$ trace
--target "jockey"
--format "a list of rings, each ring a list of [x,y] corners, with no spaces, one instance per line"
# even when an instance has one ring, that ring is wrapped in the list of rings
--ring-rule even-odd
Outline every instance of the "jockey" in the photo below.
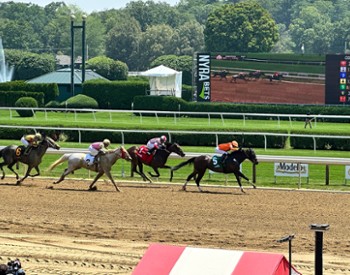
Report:
[[[88,149],[90,153],[91,156],[95,157],[94,160],[94,164],[96,161],[96,156],[103,154],[105,154],[107,150],[106,150],[107,148],[111,143],[109,139],[105,139],[101,142],[95,142],[91,144],[90,145]]]
[[[150,155],[157,149],[163,147],[167,141],[167,137],[164,135],[160,136],[162,137],[157,137],[153,138],[148,141],[146,147],[147,145],[148,150],[147,154]]]
[[[31,149],[33,146],[37,146],[39,141],[42,139],[42,135],[39,133],[35,133],[37,134],[29,134],[22,136],[21,141],[22,143],[26,148],[24,152],[24,155],[28,155],[31,150]]]
[[[228,154],[233,152],[239,150],[239,145],[237,141],[234,140],[231,142],[219,144],[215,149],[215,152],[218,153],[222,154],[222,163],[224,163],[226,161]]]

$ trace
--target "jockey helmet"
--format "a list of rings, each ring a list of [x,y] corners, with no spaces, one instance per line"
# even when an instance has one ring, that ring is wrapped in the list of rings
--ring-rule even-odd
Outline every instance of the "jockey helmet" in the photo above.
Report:
[[[232,140],[232,146],[238,148],[239,147],[238,142],[234,140],[233,142]]]
[[[163,134],[160,138],[161,142],[164,143],[167,141],[167,137],[164,135]]]
[[[43,136],[39,133],[36,133],[35,136],[36,139],[41,139],[42,137]]]
[[[110,141],[109,139],[104,139],[103,142],[104,146],[107,147],[109,146],[111,142]]]

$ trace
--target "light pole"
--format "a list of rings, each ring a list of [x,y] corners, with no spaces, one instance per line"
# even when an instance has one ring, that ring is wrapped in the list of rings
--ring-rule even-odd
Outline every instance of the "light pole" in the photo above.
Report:
[[[294,233],[293,235],[289,235],[278,240],[276,241],[280,243],[287,242],[288,240],[289,244],[289,275],[293,274],[292,273],[292,239],[294,239]]]
[[[311,224],[310,227],[311,230],[315,231],[315,275],[322,275],[323,273],[323,232],[329,229],[329,224]]]
[[[82,24],[80,25],[75,25],[74,23],[75,17],[73,13],[71,16],[71,95],[73,96],[75,95],[74,88],[74,59],[75,61],[74,54],[74,30],[77,29],[82,29],[82,84],[85,80],[85,71],[86,41],[86,35],[85,31],[86,27],[86,20],[87,16],[84,14],[82,17]]]

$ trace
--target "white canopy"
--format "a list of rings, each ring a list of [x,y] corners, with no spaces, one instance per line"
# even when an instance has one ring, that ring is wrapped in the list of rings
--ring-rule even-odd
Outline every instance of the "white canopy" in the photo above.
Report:
[[[167,67],[163,65],[160,65],[149,70],[141,73],[142,77],[143,76],[149,77],[150,89],[150,95],[168,95],[175,96],[181,98],[182,90],[182,73]]]

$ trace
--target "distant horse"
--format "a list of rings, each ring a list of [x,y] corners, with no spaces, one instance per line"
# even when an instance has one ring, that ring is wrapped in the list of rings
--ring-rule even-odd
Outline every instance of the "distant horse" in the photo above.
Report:
[[[28,155],[22,155],[25,149],[24,146],[11,145],[4,148],[0,151],[0,155],[4,160],[4,162],[0,163],[0,168],[3,173],[1,179],[5,179],[5,174],[3,168],[5,164],[16,176],[17,181],[16,185],[20,185],[28,176],[34,177],[40,175],[39,164],[41,163],[43,155],[44,155],[49,147],[58,150],[61,148],[54,140],[47,136],[43,134],[43,139],[37,146],[32,148]],[[19,162],[29,165],[28,166],[27,170],[23,178],[19,180],[19,175],[13,170],[13,166]],[[37,173],[31,176],[30,173],[33,168],[35,169]]]
[[[164,168],[171,169],[171,166],[165,165],[170,154],[174,153],[184,158],[185,154],[181,148],[177,143],[166,143],[164,149],[157,149],[155,154],[150,156],[147,154],[148,150],[146,146],[139,147],[135,146],[129,148],[128,151],[132,159],[131,166],[131,175],[132,177],[134,172],[138,174],[142,177],[144,181],[152,182],[152,180],[144,174],[143,169],[143,164],[147,165],[153,168],[153,169],[156,174],[148,173],[153,177],[160,177],[159,168]],[[139,171],[136,170],[138,166]],[[171,172],[171,179],[172,177],[172,170]]]
[[[213,76],[211,77],[216,78],[214,77],[219,76],[221,81],[224,77],[225,80],[227,80],[227,75],[229,74],[228,71],[224,70],[224,71],[217,72],[213,72]]]
[[[250,149],[241,149],[230,154],[228,156],[223,167],[221,162],[221,158],[216,156],[211,157],[206,155],[202,155],[197,157],[190,158],[190,159],[172,168],[173,171],[177,170],[182,167],[188,164],[193,163],[194,169],[192,173],[188,176],[186,181],[183,186],[182,190],[186,191],[186,187],[187,183],[192,179],[190,178],[195,178],[195,181],[200,192],[203,192],[200,186],[200,182],[205,173],[207,169],[216,172],[228,174],[229,173],[233,173],[235,176],[242,192],[244,192],[241,182],[240,176],[241,177],[248,181],[255,189],[257,187],[252,183],[249,180],[240,170],[240,165],[245,159],[249,159],[253,164],[259,164],[255,153],[253,149],[249,148]]]
[[[107,153],[99,156],[99,159],[97,165],[91,165],[89,166],[85,159],[86,154],[82,153],[69,153],[65,154],[60,158],[50,165],[49,170],[53,170],[56,166],[68,160],[68,168],[66,168],[61,176],[58,181],[57,181],[52,184],[57,184],[64,180],[67,175],[74,172],[76,169],[84,168],[98,173],[89,187],[89,190],[96,190],[96,186],[94,189],[93,187],[97,180],[104,174],[106,174],[116,188],[116,191],[120,191],[111,174],[111,169],[118,159],[121,158],[127,160],[132,160],[129,154],[125,148],[122,146],[116,149],[107,151]]]
[[[258,71],[249,72],[248,77],[254,79],[259,79],[264,77],[265,75],[265,73],[260,71],[261,70],[256,70]]]
[[[237,79],[240,79],[245,81],[249,80],[247,78],[248,74],[246,73],[241,72],[235,75],[232,75],[231,84],[232,82],[237,83]]]
[[[277,72],[271,75],[268,75],[267,77],[270,81],[271,82],[274,80],[281,81],[284,76],[284,75],[283,73],[279,73]]]

